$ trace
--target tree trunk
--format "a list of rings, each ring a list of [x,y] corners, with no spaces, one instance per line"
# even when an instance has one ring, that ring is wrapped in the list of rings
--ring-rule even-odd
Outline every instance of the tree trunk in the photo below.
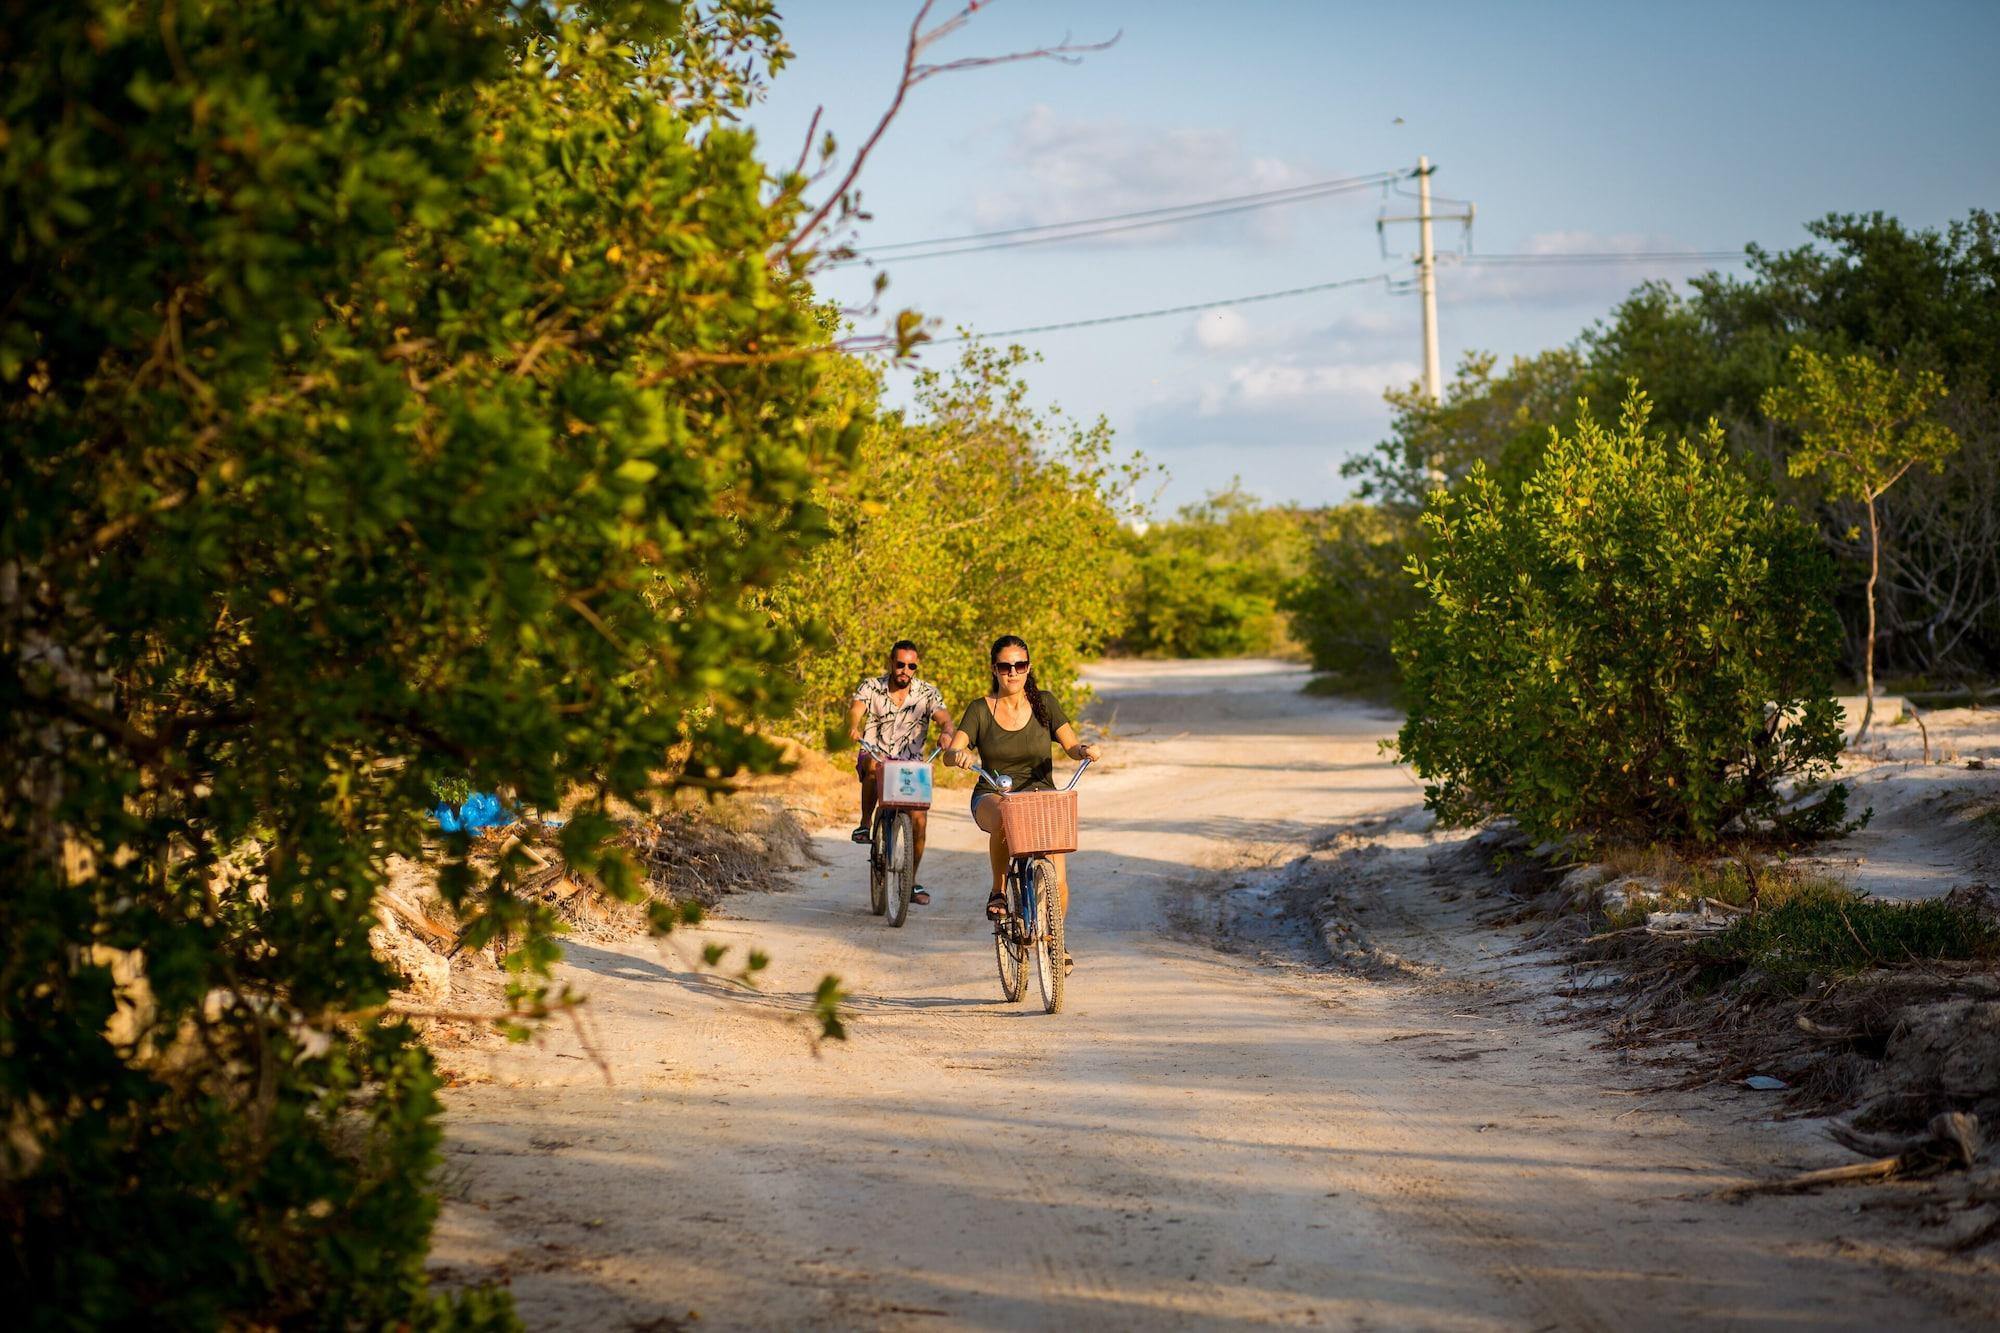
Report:
[[[1871,494],[1867,501],[1871,559],[1870,572],[1866,592],[1867,614],[1867,629],[1864,650],[1864,707],[1859,727],[1850,745],[1859,745],[1867,733],[1872,719],[1874,689],[1874,673],[1873,664],[1876,634],[1876,593],[1879,576],[1879,535],[1875,499]]]

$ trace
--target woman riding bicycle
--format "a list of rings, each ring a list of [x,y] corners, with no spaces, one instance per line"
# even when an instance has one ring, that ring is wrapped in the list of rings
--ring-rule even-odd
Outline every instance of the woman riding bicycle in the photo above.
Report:
[[[1098,759],[1100,747],[1083,744],[1055,698],[1038,688],[1030,664],[1028,644],[1016,635],[1004,635],[993,642],[990,653],[992,693],[967,705],[945,759],[961,767],[974,767],[968,749],[976,749],[986,770],[1012,778],[1011,791],[1054,790],[1051,746],[1060,745],[1072,760]],[[989,918],[1004,918],[1007,909],[1003,888],[1009,857],[1001,822],[999,790],[983,775],[972,797],[972,814],[979,827],[988,833],[992,886],[985,910]],[[1066,856],[1051,855],[1057,883],[1057,911],[1067,913]]]

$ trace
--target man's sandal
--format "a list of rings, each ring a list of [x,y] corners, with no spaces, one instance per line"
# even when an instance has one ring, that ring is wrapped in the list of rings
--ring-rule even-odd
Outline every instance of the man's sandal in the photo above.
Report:
[[[1007,912],[1007,904],[1004,892],[995,891],[990,894],[985,907],[986,916],[991,920],[997,921],[1005,919]]]

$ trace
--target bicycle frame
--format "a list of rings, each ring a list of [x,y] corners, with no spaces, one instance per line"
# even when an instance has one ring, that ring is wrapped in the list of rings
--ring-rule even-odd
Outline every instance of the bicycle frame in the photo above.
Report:
[[[1050,862],[1051,853],[1033,852],[1010,856],[1004,882],[1010,890],[1007,913],[993,922],[1004,997],[1010,1002],[1020,999],[1025,982],[1022,972],[1027,952],[1034,952],[1037,971],[1042,980],[1045,1009],[1052,1014],[1061,1008],[1063,991],[1064,925],[1057,905],[1039,903],[1035,862]],[[1012,793],[1012,779],[991,772],[982,765],[972,764],[1005,801]],[[1084,759],[1060,791],[1072,790],[1092,760]]]

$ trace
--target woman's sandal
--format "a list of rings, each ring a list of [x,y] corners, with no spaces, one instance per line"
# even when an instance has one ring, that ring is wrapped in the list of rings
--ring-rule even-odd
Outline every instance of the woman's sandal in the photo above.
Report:
[[[913,887],[910,897],[910,902],[915,905],[927,905],[931,901],[929,892],[920,885]]]
[[[1065,978],[1074,971],[1075,965],[1075,959],[1066,951],[1063,958],[1064,972]]]
[[[986,904],[985,913],[989,920],[999,921],[1005,919],[1007,912],[1007,903],[1004,893],[1000,891],[995,891],[990,894]]]

